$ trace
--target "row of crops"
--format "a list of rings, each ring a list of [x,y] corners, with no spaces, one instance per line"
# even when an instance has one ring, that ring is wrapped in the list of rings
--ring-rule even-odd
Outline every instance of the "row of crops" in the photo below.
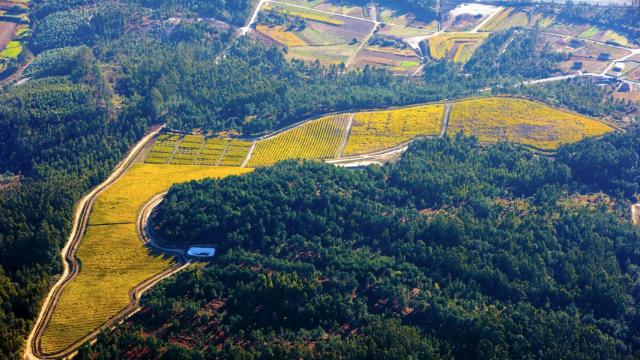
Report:
[[[428,39],[429,45],[429,52],[432,59],[439,60],[448,57],[455,61],[464,63],[470,58],[473,53],[482,43],[488,36],[488,33],[442,33]]]
[[[252,151],[253,142],[235,139],[207,138],[201,135],[162,134],[153,145],[146,159],[146,163],[161,164],[239,167],[246,163],[248,167],[269,166],[286,159],[329,159],[370,153],[395,147],[421,136],[437,136],[441,133],[445,112],[445,104],[427,104],[396,109],[333,115],[309,121],[272,136],[256,141]],[[563,111],[529,100],[503,97],[466,100],[453,103],[447,133],[453,135],[459,132],[476,136],[483,142],[509,141],[549,150],[557,148],[560,144],[578,141],[585,137],[601,135],[613,129],[607,124],[579,115]]]
[[[151,148],[144,162],[152,164],[193,165],[216,166],[241,166],[248,154],[253,142],[234,139],[214,138],[207,138],[201,135],[182,135],[170,133],[160,135]]]
[[[339,115],[329,116],[308,122],[273,136],[257,142],[256,146],[248,165],[252,167],[271,165],[279,161],[292,158],[307,159],[322,159],[338,157],[343,139],[346,139],[348,124],[351,114],[341,114]]]
[[[282,3],[267,3],[263,8],[264,11],[272,11],[282,13],[288,15],[325,23],[332,25],[344,25],[344,21],[338,20],[333,18],[329,15],[323,12],[308,8],[304,8],[290,5]]]

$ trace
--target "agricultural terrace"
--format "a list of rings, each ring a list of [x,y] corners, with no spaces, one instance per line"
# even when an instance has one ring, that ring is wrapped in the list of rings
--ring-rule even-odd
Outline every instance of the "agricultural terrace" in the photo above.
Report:
[[[368,18],[369,14],[366,8],[352,4],[342,3],[339,4],[330,2],[325,0],[285,0],[281,2],[307,7],[306,8],[321,10],[332,13],[357,17],[364,18]]]
[[[431,104],[391,110],[366,112],[360,112],[355,114],[349,138],[343,152],[343,156],[357,155],[390,148],[410,140],[420,135],[436,135],[440,132],[444,109],[444,104]]]
[[[29,29],[28,6],[26,1],[13,1],[9,0],[0,2],[0,72],[4,71],[8,62],[13,59],[15,59],[23,52],[23,42],[26,35],[28,35]]]
[[[241,168],[136,164],[125,175],[99,195],[90,215],[89,224],[76,255],[81,263],[80,272],[63,290],[41,339],[41,348],[44,353],[54,353],[65,349],[105,323],[129,304],[129,291],[138,284],[166,269],[171,265],[172,261],[162,256],[153,254],[142,243],[138,237],[135,224],[140,209],[152,196],[167,190],[172,184],[211,177],[217,178],[245,173],[252,170]]]
[[[433,59],[438,60],[442,59],[446,57],[451,60],[461,63],[466,63],[475,51],[489,35],[489,33],[440,33],[428,39],[430,55]]]
[[[274,26],[270,26],[258,24],[255,30],[264,35],[277,42],[287,46],[288,47],[305,46],[308,44],[299,37],[292,31],[288,31],[287,27],[280,25]]]
[[[584,138],[603,135],[614,130],[609,125],[586,117],[552,108],[529,100],[508,98],[484,98],[455,102],[452,107],[449,123],[448,134],[453,135],[459,132],[477,136],[480,141],[492,143],[500,141],[514,142],[546,150],[556,149],[560,144],[576,142]]]
[[[281,160],[297,158],[302,159],[321,159],[339,157],[341,145],[347,137],[347,128],[351,114],[341,114],[325,117],[305,123],[268,138],[258,141],[248,164],[251,167],[272,165]]]
[[[330,15],[324,12],[308,8],[304,8],[285,4],[281,3],[267,3],[263,8],[264,11],[272,11],[282,13],[291,16],[299,17],[304,19],[311,20],[332,25],[342,25],[346,23],[339,19],[335,19]]]
[[[517,8],[510,7],[506,8],[503,8],[486,23],[482,26],[481,31],[499,31],[508,29],[515,26],[530,28],[538,28],[543,29],[551,25],[554,19],[553,15],[543,13],[533,7],[521,7]]]
[[[599,27],[584,23],[580,24],[560,22],[556,22],[547,29],[551,33],[570,36],[578,37],[583,39],[597,41],[603,43],[608,43],[631,47],[637,47],[624,35],[613,30]]]
[[[155,164],[164,164],[168,163],[174,152],[181,138],[179,134],[160,134],[151,148],[146,158],[145,162]]]
[[[233,139],[219,138],[206,138],[201,135],[188,135],[184,136],[179,134],[170,133],[160,135],[149,151],[145,160],[146,163],[155,164],[192,165],[221,166],[241,166],[248,153],[252,143],[247,141]]]
[[[203,147],[205,142],[204,136],[200,135],[185,135],[177,145],[172,157],[169,162],[170,164],[181,165],[193,165],[198,154]]]
[[[438,24],[437,19],[429,23],[426,23],[417,19],[414,14],[378,6],[378,18],[381,23],[396,25],[395,28],[402,29],[402,27],[434,31],[434,32],[438,30]]]
[[[336,13],[328,13],[310,8],[306,8],[277,2],[268,2],[262,9],[263,13],[282,13],[304,20],[305,25],[301,27],[290,24],[273,23],[267,18],[259,18],[254,31],[251,32],[251,36],[266,44],[288,46],[287,58],[311,62],[318,60],[325,65],[347,63],[356,53],[360,43],[364,41],[374,27],[374,22],[363,19],[343,16]],[[330,5],[314,1],[304,6],[327,5],[322,7],[330,10]],[[358,11],[347,9],[347,11]]]

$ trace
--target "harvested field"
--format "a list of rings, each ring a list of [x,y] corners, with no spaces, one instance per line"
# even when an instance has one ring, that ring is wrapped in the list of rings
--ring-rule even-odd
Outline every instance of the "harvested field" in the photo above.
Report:
[[[381,25],[379,29],[377,34],[379,35],[398,38],[403,39],[415,37],[425,36],[429,35],[433,33],[433,31],[400,26],[385,25]]]
[[[325,117],[305,123],[263,140],[258,141],[249,162],[250,167],[273,165],[279,161],[289,159],[318,159],[333,158],[338,156],[341,143],[346,136],[349,114],[339,114]]]
[[[287,31],[282,27],[278,26],[270,27],[262,25],[258,25],[252,36],[268,45],[286,45],[290,48],[287,54],[287,58],[311,62],[318,60],[325,65],[345,63],[349,60],[358,48],[358,42],[362,42],[371,31],[374,25],[370,22],[336,15],[330,17],[340,23],[333,23],[326,21],[320,21],[307,18],[307,27],[301,31]]]
[[[397,74],[411,74],[420,66],[421,62],[413,50],[409,49],[393,51],[392,48],[384,48],[369,46],[367,46],[359,52],[354,61],[354,64],[359,67],[363,67],[366,65],[382,67],[385,67]]]
[[[391,110],[360,112],[355,114],[350,136],[344,149],[343,156],[357,155],[390,148],[403,143],[421,135],[439,135],[444,109],[444,104],[431,104]]]
[[[169,267],[172,260],[163,256],[151,253],[138,238],[135,223],[141,206],[153,196],[167,190],[172,184],[209,177],[222,177],[245,173],[252,169],[191,166],[175,166],[144,164],[137,164],[98,197],[90,217],[88,229],[78,249],[77,256],[82,265],[79,273],[64,289],[42,336],[41,345],[44,353],[52,353],[66,348],[110,319],[129,304],[129,291],[136,285]]]
[[[281,13],[306,19],[324,23],[332,25],[343,25],[344,21],[334,16],[321,11],[319,11],[307,8],[303,8],[280,3],[268,3],[263,7],[263,11],[272,11]]]
[[[356,17],[365,18],[365,12],[362,6],[355,5],[351,4],[347,4],[322,0],[281,0],[281,2],[297,5],[313,9],[315,9],[333,13],[352,16]]]
[[[605,43],[610,43],[615,45],[628,46],[632,45],[627,37],[615,31],[611,30],[602,29],[596,26],[592,26],[584,31],[577,36],[581,38],[602,42]]]
[[[319,46],[305,46],[290,48],[286,58],[296,59],[304,61],[311,62],[318,60],[325,65],[346,63],[351,56],[357,49],[357,45],[339,44],[341,45]]]
[[[307,43],[299,38],[294,32],[285,30],[287,29],[283,26],[273,26],[257,25],[255,30],[261,33],[277,42],[289,47],[302,46],[307,45]]]
[[[449,125],[448,134],[452,136],[459,132],[477,136],[480,141],[491,143],[502,141],[515,142],[541,149],[548,150],[556,149],[559,145],[578,141],[586,137],[599,136],[614,130],[609,125],[583,116],[566,112],[528,100],[507,98],[486,98],[460,101],[453,104]]]
[[[573,36],[577,36],[591,28],[591,25],[585,24],[575,24],[563,22],[556,22],[549,26],[546,30],[551,33],[556,34]]]
[[[11,40],[17,28],[17,24],[12,22],[0,21],[0,51],[4,50],[7,45]]]
[[[383,7],[378,7],[378,17],[380,22],[388,24],[398,25],[404,27],[408,27],[427,30],[434,31],[438,30],[438,21],[433,21],[429,23],[416,19],[415,15],[410,13],[395,10]]]
[[[565,73],[574,73],[578,71],[597,73],[604,71],[608,66],[612,60],[623,57],[629,54],[629,51],[611,46],[587,41],[578,42],[566,37],[545,34],[541,37],[540,48],[548,44],[553,50],[567,55],[571,54],[571,58],[560,64],[560,69]],[[582,63],[582,68],[574,68],[576,61]],[[608,59],[604,59],[600,58],[602,54],[608,54]]]

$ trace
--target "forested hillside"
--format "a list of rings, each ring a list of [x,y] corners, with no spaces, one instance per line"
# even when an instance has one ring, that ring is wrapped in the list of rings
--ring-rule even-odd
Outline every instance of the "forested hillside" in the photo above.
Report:
[[[161,207],[157,218],[162,236],[186,242],[214,241],[224,249],[215,266],[192,269],[152,293],[146,301],[148,308],[138,319],[151,336],[143,339],[132,325],[102,339],[95,348],[82,350],[81,358],[145,348],[172,359],[182,356],[302,356],[337,357],[408,356],[529,355],[598,354],[605,358],[637,355],[637,233],[613,211],[556,208],[553,203],[574,191],[607,193],[617,199],[630,199],[636,192],[639,148],[635,138],[617,135],[562,148],[557,163],[499,146],[483,152],[472,140],[419,143],[399,165],[352,172],[317,164],[287,163],[248,177],[178,187]],[[24,52],[10,68],[25,67],[22,78],[9,81],[0,94],[0,358],[18,359],[45,294],[62,269],[58,254],[70,232],[74,203],[86,192],[106,178],[131,146],[153,126],[163,124],[179,130],[236,131],[247,136],[259,135],[302,119],[329,112],[454,99],[492,92],[524,95],[595,116],[627,114],[637,109],[588,82],[571,81],[530,87],[510,86],[553,73],[560,56],[548,50],[537,54],[538,31],[517,29],[492,34],[465,66],[447,61],[426,63],[424,77],[400,77],[380,68],[355,69],[285,60],[285,52],[241,38],[230,44],[238,27],[244,26],[256,2],[245,0],[32,0],[29,5],[29,28]],[[431,0],[405,0],[392,3],[430,20],[437,15]],[[201,350],[193,352],[167,344],[184,343]],[[289,302],[264,303],[290,295]],[[195,216],[202,207],[212,207],[211,212]],[[318,213],[302,211],[302,205],[318,209]],[[213,340],[204,339],[204,333],[217,334]],[[525,220],[512,216],[516,207]],[[567,333],[559,341],[555,335],[561,330]],[[454,233],[452,244],[442,240]],[[521,337],[532,340],[519,347]]]
[[[636,144],[629,147],[632,135],[614,135],[564,148],[557,160],[544,159],[502,143],[485,149],[469,138],[427,140],[414,144],[398,164],[350,171],[323,164],[290,161],[240,177],[194,182],[173,187],[152,220],[160,237],[179,243],[213,244],[221,254],[209,266],[192,268],[153,290],[144,301],[146,310],[115,332],[104,334],[96,346],[83,348],[79,358],[115,357],[142,352],[161,358],[530,358],[554,359],[631,358],[640,355],[638,307],[639,295],[640,235],[626,218],[625,195],[618,187],[635,180],[636,165],[631,172],[618,171],[628,156],[640,150]],[[594,166],[610,177],[608,185],[585,174],[586,160],[605,156],[611,161],[594,162]]]

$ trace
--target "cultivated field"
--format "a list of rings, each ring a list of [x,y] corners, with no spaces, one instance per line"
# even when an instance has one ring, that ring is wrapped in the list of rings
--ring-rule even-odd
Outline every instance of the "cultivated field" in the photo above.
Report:
[[[343,153],[344,156],[368,153],[379,150],[387,149],[410,140],[420,135],[436,135],[440,132],[442,119],[444,111],[444,104],[432,104],[399,109],[356,113],[353,122],[350,135]]]
[[[153,164],[196,165],[219,166],[240,166],[246,157],[251,146],[251,142],[233,139],[221,138],[206,138],[201,135],[182,135],[169,133],[160,135],[154,143],[146,157],[145,162]]]
[[[124,176],[99,195],[91,213],[88,228],[77,252],[77,257],[81,264],[80,272],[64,289],[41,339],[43,353],[52,353],[65,349],[106,322],[129,304],[129,291],[138,284],[166,269],[171,265],[171,259],[151,253],[138,238],[135,224],[140,208],[154,195],[167,190],[172,184],[209,177],[222,177],[245,173],[252,169],[216,167],[156,165],[152,164],[136,164]]]
[[[334,2],[323,0],[281,0],[281,2],[292,4],[333,13],[363,18],[368,18],[365,13],[367,13],[366,9],[361,6],[353,4]]]
[[[579,71],[594,73],[601,73],[607,68],[613,59],[617,59],[629,54],[629,51],[611,46],[582,40],[578,40],[549,34],[544,34],[541,39],[538,50],[545,46],[549,46],[555,51],[567,55],[572,54],[567,60],[562,62],[559,66],[563,73],[575,73]]]
[[[550,14],[545,14],[532,7],[521,7],[517,8],[509,7],[501,10],[482,26],[481,31],[499,31],[508,29],[516,26],[530,28],[536,28],[544,29],[551,25],[554,19],[554,16]]]
[[[625,34],[619,33],[613,30],[590,25],[591,24],[578,24],[561,22],[557,22],[546,29],[550,32],[556,34],[573,36],[585,39],[597,41],[604,43],[610,43],[614,45],[620,45],[630,47],[636,47]]]
[[[460,101],[453,104],[449,124],[448,133],[452,136],[459,132],[477,136],[481,142],[493,142],[504,141],[520,143],[542,149],[549,150],[555,149],[561,144],[575,142],[587,137],[602,135],[613,130],[609,125],[586,117],[566,112],[534,102],[521,99],[499,98],[486,98]]]
[[[401,74],[410,75],[414,73],[417,68],[421,65],[421,60],[417,57],[415,53],[411,48],[403,49],[395,49],[391,47],[367,46],[362,49],[354,59],[354,64],[359,67],[362,67],[368,65],[380,67],[384,67],[397,74]]]
[[[430,55],[433,59],[439,60],[445,58],[456,61],[457,62],[464,63],[469,60],[472,55],[476,50],[488,36],[488,33],[442,33],[428,39]]]
[[[350,117],[349,113],[325,117],[305,123],[271,137],[258,141],[248,164],[251,167],[271,165],[279,161],[293,158],[304,159],[321,159],[338,157],[342,143],[347,135],[347,127]]]
[[[267,3],[262,11],[282,13],[301,18],[305,20],[305,25],[303,29],[290,28],[287,24],[281,25],[273,25],[265,23],[257,24],[252,36],[260,41],[272,45],[288,46],[289,50],[286,54],[288,58],[311,62],[318,60],[325,65],[347,63],[357,50],[359,45],[372,30],[374,25],[372,22],[343,16],[336,14],[330,14],[311,8],[302,8],[291,5],[276,3]],[[327,3],[313,1],[305,6],[325,5],[328,7]]]
[[[315,9],[304,8],[278,3],[268,3],[263,7],[263,11],[271,11],[286,14],[290,16],[293,16],[324,23],[332,25],[342,25],[345,23],[344,21],[326,13],[321,11],[313,10]]]
[[[414,14],[408,12],[404,12],[388,8],[382,7],[378,7],[378,17],[380,22],[388,24],[398,25],[402,27],[407,27],[427,30],[434,31],[438,31],[438,25],[437,21],[433,21],[428,23],[420,20],[416,18]]]

